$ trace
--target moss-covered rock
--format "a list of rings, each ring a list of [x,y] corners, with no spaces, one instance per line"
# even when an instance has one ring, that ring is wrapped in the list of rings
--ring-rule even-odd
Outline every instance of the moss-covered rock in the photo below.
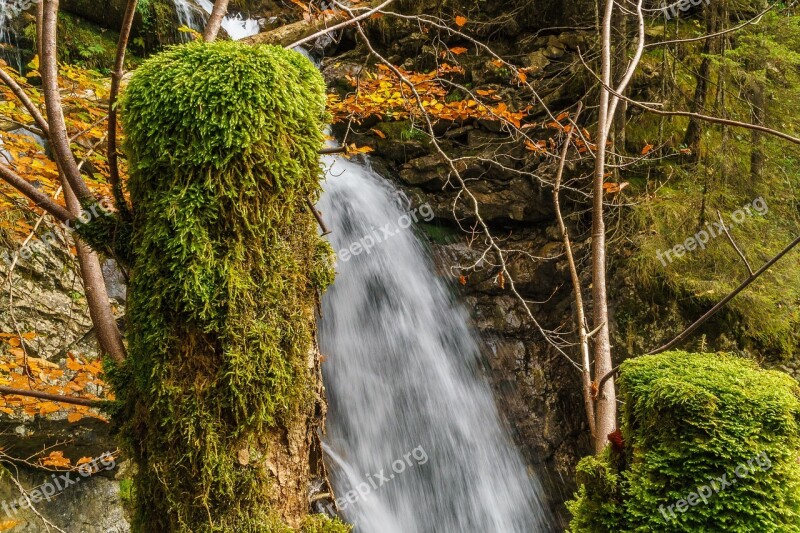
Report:
[[[672,352],[623,362],[619,380],[622,412],[623,451],[609,449],[604,456],[585,458],[578,467],[579,493],[569,506],[574,517],[570,527],[573,532],[715,531],[738,532],[800,532],[800,425],[800,390],[792,378],[780,372],[761,370],[752,361],[725,354],[698,354]]]
[[[321,75],[301,54],[274,47],[249,47],[229,42],[210,43],[193,43],[173,48],[148,60],[135,73],[121,101],[131,170],[129,185],[134,214],[132,242],[133,258],[128,312],[130,355],[124,366],[109,369],[122,407],[118,417],[125,442],[138,466],[133,488],[135,507],[134,528],[139,531],[222,532],[291,531],[290,526],[311,531],[346,531],[344,526],[321,517],[307,518],[307,496],[320,399],[319,376],[314,347],[316,295],[332,280],[329,248],[318,237],[315,221],[303,204],[320,193],[318,152],[323,140],[325,93]]]

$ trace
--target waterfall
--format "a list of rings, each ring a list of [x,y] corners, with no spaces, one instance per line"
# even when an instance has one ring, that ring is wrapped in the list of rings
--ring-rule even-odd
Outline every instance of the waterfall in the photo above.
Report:
[[[188,27],[202,33],[204,29],[206,21],[212,10],[214,4],[212,0],[173,0],[178,18],[179,25]],[[220,26],[225,30],[232,40],[238,40],[258,33],[260,27],[257,20],[245,18],[240,14],[233,14],[225,16]],[[190,40],[192,37],[186,36],[183,40]]]
[[[319,208],[332,231],[329,237],[338,257],[337,278],[324,297],[319,339],[326,361],[322,364],[329,401],[325,447],[340,512],[361,533],[525,533],[552,531],[553,522],[542,501],[542,489],[537,479],[528,473],[518,451],[513,446],[497,411],[488,382],[480,371],[480,347],[467,315],[435,272],[430,256],[415,234],[413,225],[434,215],[427,204],[411,210],[409,200],[367,166],[334,156],[322,159],[329,171]]]
[[[18,46],[18,38],[17,31],[12,28],[11,21],[14,17],[22,15],[22,13],[19,3],[14,0],[0,0],[0,59],[4,59],[20,73],[23,69],[21,52]]]

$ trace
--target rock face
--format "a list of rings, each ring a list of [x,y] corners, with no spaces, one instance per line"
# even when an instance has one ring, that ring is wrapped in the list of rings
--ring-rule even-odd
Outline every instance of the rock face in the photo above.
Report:
[[[70,476],[71,485],[59,491],[55,488],[55,481],[50,473],[19,470],[14,473],[23,488],[32,491],[37,487],[41,490],[48,486],[57,491],[50,498],[34,503],[39,516],[28,508],[13,508],[14,504],[20,505],[21,492],[9,479],[10,474],[6,473],[0,483],[0,506],[4,505],[0,520],[12,520],[15,524],[13,533],[38,533],[47,530],[44,519],[68,533],[129,533],[130,527],[125,517],[120,484],[113,476],[115,469],[105,473],[110,475],[96,475],[85,479],[76,473]],[[66,482],[59,481],[59,486]]]
[[[96,359],[98,352],[83,295],[83,290],[74,258],[66,251],[71,242],[63,229],[43,222],[36,235],[21,250],[17,245],[0,247],[0,279],[10,278],[0,291],[0,332],[35,332],[36,336],[21,342],[29,361],[56,366],[63,372],[62,382],[48,384],[64,386],[74,374],[67,366],[68,352],[86,360]],[[7,410],[0,414],[0,427],[3,433],[0,478],[0,520],[13,520],[18,523],[13,531],[34,532],[46,530],[41,518],[29,509],[12,510],[11,504],[22,496],[12,476],[27,490],[31,490],[52,479],[53,471],[40,470],[9,462],[9,458],[22,459],[39,455],[44,450],[58,447],[75,465],[81,457],[96,457],[116,449],[117,445],[109,434],[109,423],[89,416],[71,423],[64,411],[33,415],[20,408]],[[115,468],[85,479],[73,471],[71,479],[82,478],[79,482],[54,492],[50,500],[36,501],[33,506],[40,515],[70,533],[129,532],[120,495],[119,469]],[[14,358],[11,345],[0,341],[0,351],[4,358]],[[122,313],[123,294],[117,284],[109,288],[118,296],[118,313]],[[92,389],[93,394],[101,394],[102,390]],[[52,234],[56,239],[41,238]]]

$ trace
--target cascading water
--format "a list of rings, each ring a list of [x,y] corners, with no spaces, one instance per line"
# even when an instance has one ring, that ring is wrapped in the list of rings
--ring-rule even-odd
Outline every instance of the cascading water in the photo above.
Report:
[[[180,25],[188,27],[197,31],[202,32],[204,28],[206,21],[213,8],[213,1],[209,0],[173,0]],[[232,40],[238,40],[258,33],[260,28],[257,20],[245,18],[238,14],[224,16],[221,26],[225,30]],[[185,36],[183,40],[190,40],[191,36]]]
[[[480,349],[466,313],[453,299],[444,283],[436,277],[431,259],[409,225],[433,215],[426,205],[412,211],[396,190],[364,164],[328,156],[322,161],[330,168],[319,207],[332,230],[331,243],[338,252],[337,279],[325,294],[320,329],[321,348],[328,360],[322,365],[330,404],[325,445],[340,510],[360,533],[506,533],[551,531],[552,521],[541,500],[542,490],[537,480],[528,476],[525,465],[507,436],[487,383],[479,370]]]
[[[0,58],[5,60],[19,72],[22,70],[22,57],[21,52],[18,46],[18,36],[16,30],[13,29],[11,22],[14,17],[21,15],[22,11],[18,3],[13,0],[0,0]]]

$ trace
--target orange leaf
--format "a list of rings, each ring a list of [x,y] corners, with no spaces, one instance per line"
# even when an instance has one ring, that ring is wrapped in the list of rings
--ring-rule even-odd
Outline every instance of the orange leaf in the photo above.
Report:
[[[46,457],[41,459],[41,463],[45,466],[60,467],[68,467],[71,463],[70,459],[64,457],[62,451],[53,451]]]
[[[457,26],[462,27],[468,22],[467,18],[462,16],[456,16],[455,19]]]
[[[459,283],[462,285],[466,285],[467,283],[467,278],[463,275],[462,274],[459,278]]]
[[[73,423],[78,421],[82,419],[83,417],[84,416],[79,413],[69,413],[67,417],[67,419],[69,423]],[[91,461],[91,458],[88,458],[89,461],[85,461],[83,460],[87,458],[83,458],[77,462],[78,465],[83,464],[83,462],[85,462]]]
[[[645,155],[650,152],[653,148],[653,145],[651,144],[646,144],[642,150],[641,153],[641,155]]]
[[[455,55],[460,55],[468,51],[468,49],[464,47],[454,47],[449,49],[450,52]]]
[[[519,79],[522,83],[525,83],[527,80],[527,75],[521,70],[520,69],[517,73],[517,75]]]
[[[376,134],[376,135],[382,139],[385,139],[386,137],[385,132],[384,134],[381,130],[374,128],[373,128],[369,131],[371,131]]]

